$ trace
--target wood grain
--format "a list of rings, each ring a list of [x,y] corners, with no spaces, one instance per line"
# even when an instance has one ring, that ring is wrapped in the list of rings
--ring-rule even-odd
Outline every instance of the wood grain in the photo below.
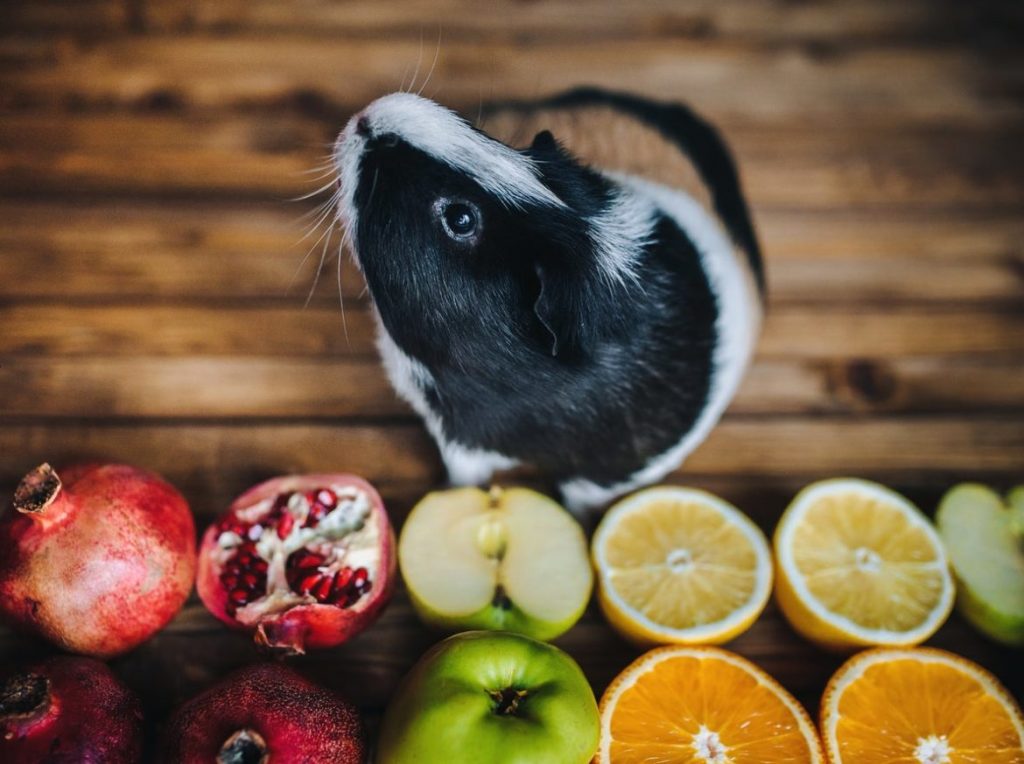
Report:
[[[451,41],[445,44],[426,94],[471,112],[490,98],[532,98],[583,83],[598,82],[609,88],[633,90],[652,97],[687,98],[712,117],[734,123],[753,118],[768,122],[799,121],[807,122],[898,117],[908,124],[997,124],[1021,119],[1022,107],[1010,95],[1021,65],[1013,58],[992,69],[970,51],[959,47],[919,48],[886,45],[848,51],[841,55],[821,55],[812,47],[764,47],[725,40],[597,40],[581,37],[544,44]],[[0,73],[0,105],[54,107],[70,101],[89,108],[185,104],[207,110],[295,108],[346,115],[381,94],[398,89],[424,55],[419,41],[398,39],[382,46],[377,40],[303,39],[301,46],[286,37],[159,36],[114,38],[97,47],[83,43],[68,50],[66,41],[39,39],[35,49],[11,51],[17,65]]]
[[[733,501],[769,533],[792,496],[808,481],[847,473],[882,480],[931,513],[949,485],[982,479],[1003,490],[1024,480],[1024,54],[1024,12],[1018,2],[922,0],[811,3],[786,0],[493,0],[301,0],[39,0],[6,3],[0,28],[0,498],[38,461],[127,460],[162,472],[186,493],[201,528],[253,482],[290,471],[351,470],[377,483],[397,526],[424,492],[444,482],[439,458],[423,427],[391,390],[376,359],[373,322],[360,273],[346,258],[341,273],[348,338],[338,305],[335,261],[329,260],[305,310],[320,252],[301,239],[316,201],[286,201],[314,188],[315,169],[347,116],[381,94],[425,79],[438,52],[425,92],[474,117],[482,100],[534,97],[588,82],[689,102],[717,123],[734,148],[766,255],[771,306],[757,358],[724,421],[671,481],[702,487]],[[151,729],[172,706],[257,654],[247,639],[223,629],[194,598],[164,632],[112,665],[143,697]],[[349,644],[298,660],[301,670],[355,698],[372,727],[400,678],[437,635],[420,626],[402,589],[379,623]],[[800,640],[772,605],[752,629],[729,645],[773,673],[812,710],[839,660]],[[559,643],[579,660],[597,693],[638,651],[615,636],[594,607]],[[985,641],[955,615],[930,642],[978,660],[1024,698],[1021,654]],[[47,653],[43,644],[0,629],[0,664]],[[545,477],[522,470],[503,477],[551,491]]]
[[[34,418],[89,418],[102,411],[105,419],[273,419],[291,418],[336,420],[346,418],[397,419],[412,421],[412,411],[394,394],[377,359],[273,358],[258,356],[106,356],[74,357],[10,356],[0,361],[0,417],[22,420]],[[884,414],[953,413],[1015,411],[1024,395],[1024,376],[1016,359],[949,359],[897,357],[888,360],[762,359],[754,364],[730,409],[731,414]]]
[[[365,303],[347,305],[343,317],[338,305],[302,307],[300,297],[292,305],[276,303],[261,305],[227,295],[213,303],[108,302],[48,303],[40,301],[0,303],[0,355],[146,356],[153,355],[265,355],[277,357],[304,357],[342,354],[368,358],[376,355],[374,318]],[[934,305],[888,307],[828,305],[798,306],[771,309],[759,345],[760,358],[802,358],[932,356],[1017,356],[1024,351],[1024,313],[1018,305],[999,309]]]
[[[106,194],[252,197],[280,201],[308,193],[326,182],[315,170],[328,156],[327,148],[348,115],[316,119],[279,113],[256,120],[244,115],[178,115],[100,114],[68,115],[56,120],[48,114],[9,114],[0,125],[0,181],[7,194]],[[866,128],[841,122],[825,125],[778,125],[744,119],[743,123],[728,127],[724,133],[735,150],[751,200],[757,206],[808,209],[851,207],[936,206],[985,209],[1024,204],[1024,147],[1016,137],[979,126],[905,127],[896,133],[889,127]]]

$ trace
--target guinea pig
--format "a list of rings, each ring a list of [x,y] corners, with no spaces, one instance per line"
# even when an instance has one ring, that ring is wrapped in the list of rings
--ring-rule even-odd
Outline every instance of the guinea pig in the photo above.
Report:
[[[735,394],[754,348],[763,312],[764,281],[760,251],[731,155],[716,131],[685,106],[585,88],[545,100],[502,104],[487,108],[483,131],[447,108],[408,92],[381,97],[350,118],[336,142],[332,158],[338,175],[338,213],[367,284],[378,323],[378,347],[393,387],[424,419],[454,484],[484,484],[495,471],[526,464],[557,482],[567,507],[577,511],[600,506],[629,490],[662,479],[704,440]]]

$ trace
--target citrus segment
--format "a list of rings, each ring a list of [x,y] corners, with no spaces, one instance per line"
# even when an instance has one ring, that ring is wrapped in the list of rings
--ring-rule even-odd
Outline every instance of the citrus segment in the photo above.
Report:
[[[1024,761],[1024,726],[1019,707],[997,680],[979,666],[951,653],[928,648],[890,649],[867,650],[846,662],[830,681],[822,701],[821,727],[831,764],[881,764],[891,762],[907,764],[1019,764]]]
[[[638,643],[714,643],[728,640],[749,627],[761,612],[770,593],[772,576],[769,549],[764,535],[742,512],[712,495],[693,489],[668,486],[648,489],[628,497],[611,508],[595,532],[592,548],[599,579],[599,602],[611,624],[626,637]]]
[[[626,668],[607,689],[601,701],[602,733],[597,763],[633,764],[667,761],[682,764],[791,764],[823,761],[819,739],[811,721],[799,703],[766,673],[742,657],[717,648],[671,646],[654,649]]]
[[[799,493],[781,518],[774,540],[778,578],[777,597],[783,613],[799,633],[830,648],[845,649],[878,644],[907,646],[925,640],[944,622],[952,605],[954,590],[943,547],[935,530],[922,513],[902,496],[878,484],[854,479],[836,479],[813,484]]]

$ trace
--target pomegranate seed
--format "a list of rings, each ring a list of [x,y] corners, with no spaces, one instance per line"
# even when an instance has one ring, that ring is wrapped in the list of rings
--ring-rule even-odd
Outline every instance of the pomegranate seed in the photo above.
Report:
[[[337,502],[336,495],[332,492],[326,489],[321,489],[316,495],[316,501],[320,504],[329,509],[333,509],[336,505]]]
[[[259,573],[265,574],[268,569],[268,565],[267,561],[261,558],[257,558],[252,565],[253,570]]]
[[[343,567],[337,574],[335,583],[336,589],[341,590],[348,586],[353,576],[353,570],[349,567]]]
[[[231,573],[225,573],[221,575],[220,580],[226,589],[230,590],[235,588],[238,584],[238,575]]]
[[[258,576],[252,572],[248,572],[243,574],[241,579],[243,584],[247,589],[252,590],[256,588],[259,582]]]
[[[317,574],[307,576],[300,581],[297,588],[300,594],[308,594],[313,588],[323,578],[318,574]]]
[[[242,605],[247,603],[249,595],[249,593],[239,587],[231,591],[229,595],[231,601],[237,605]]]
[[[367,581],[368,577],[368,571],[362,567],[356,570],[355,575],[354,581],[356,586],[361,586]]]
[[[323,602],[327,600],[331,592],[332,580],[327,577],[322,577],[320,581],[316,585],[311,592],[318,601]]]
[[[284,513],[278,523],[277,528],[277,535],[283,540],[288,537],[294,527],[295,519],[290,513]]]

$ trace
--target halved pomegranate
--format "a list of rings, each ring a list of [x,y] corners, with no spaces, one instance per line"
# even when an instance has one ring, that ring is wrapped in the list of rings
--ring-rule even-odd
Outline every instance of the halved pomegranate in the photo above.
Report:
[[[375,619],[391,595],[396,567],[394,534],[380,496],[370,484],[354,475],[318,475],[277,477],[254,487],[235,500],[225,515],[205,531],[200,551],[197,590],[206,607],[218,618],[234,628],[254,631],[257,643],[292,653],[338,645],[366,628]]]

